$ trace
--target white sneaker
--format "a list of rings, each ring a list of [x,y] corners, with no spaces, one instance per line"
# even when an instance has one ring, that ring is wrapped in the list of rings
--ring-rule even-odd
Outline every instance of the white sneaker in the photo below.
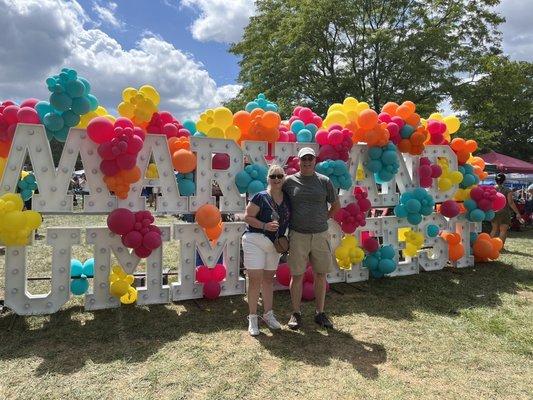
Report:
[[[248,331],[251,336],[258,336],[260,333],[258,326],[258,316],[254,314],[252,314],[248,316],[249,325],[248,330]]]
[[[272,310],[271,310],[264,314],[263,315],[263,319],[270,329],[276,330],[280,330],[281,329],[281,325],[276,319],[274,314]]]

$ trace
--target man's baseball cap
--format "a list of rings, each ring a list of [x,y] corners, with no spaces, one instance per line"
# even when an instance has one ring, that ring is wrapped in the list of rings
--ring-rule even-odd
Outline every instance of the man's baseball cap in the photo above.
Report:
[[[314,157],[316,157],[316,153],[315,152],[312,148],[308,147],[303,147],[305,148],[301,148],[298,153],[298,158],[301,158],[305,156],[306,155],[311,155]]]

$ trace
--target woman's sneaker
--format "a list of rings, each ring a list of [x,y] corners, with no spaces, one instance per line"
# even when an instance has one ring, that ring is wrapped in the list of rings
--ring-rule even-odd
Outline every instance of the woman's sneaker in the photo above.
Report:
[[[252,314],[248,316],[249,325],[248,330],[248,331],[251,336],[258,336],[260,333],[258,326],[258,316],[254,314]]]
[[[281,325],[276,319],[274,314],[272,310],[271,310],[264,314],[263,315],[263,319],[270,329],[276,330],[280,330],[281,329]]]

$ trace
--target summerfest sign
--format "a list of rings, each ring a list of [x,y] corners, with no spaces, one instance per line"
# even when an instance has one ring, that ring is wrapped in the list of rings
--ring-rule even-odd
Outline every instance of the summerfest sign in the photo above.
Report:
[[[196,195],[188,197],[180,196],[165,135],[147,135],[136,165],[144,172],[152,159],[160,173],[157,179],[142,179],[131,186],[128,198],[121,200],[110,194],[103,180],[96,144],[89,139],[84,129],[71,129],[64,146],[58,167],[54,166],[50,145],[43,125],[18,124],[0,187],[0,194],[15,192],[25,158],[29,154],[39,190],[32,198],[32,208],[43,214],[69,214],[82,216],[86,214],[107,214],[120,206],[136,212],[147,208],[145,196],[140,195],[144,186],[159,188],[156,215],[193,213],[202,205],[215,202],[211,189],[213,180],[217,182],[222,192],[219,208],[224,213],[244,213],[247,198],[238,192],[234,176],[244,168],[244,157],[254,163],[266,164],[267,142],[243,142],[241,146],[230,140],[190,137],[190,147],[197,154]],[[135,272],[141,260],[121,243],[120,237],[114,234],[106,227],[55,227],[47,229],[46,244],[52,247],[51,272],[51,291],[45,294],[30,294],[27,288],[26,255],[29,246],[7,247],[5,259],[5,305],[19,315],[50,314],[58,311],[70,298],[70,269],[72,245],[88,244],[94,247],[95,271],[92,285],[85,297],[85,309],[92,310],[119,307],[121,302],[109,293],[109,275],[112,264],[120,264],[129,275]],[[138,287],[138,305],[159,304],[202,297],[202,285],[195,282],[196,252],[200,255],[205,265],[213,267],[221,255],[227,270],[227,277],[221,284],[221,295],[243,294],[245,290],[244,278],[239,275],[240,257],[240,239],[247,226],[241,222],[227,222],[217,242],[212,244],[196,223],[175,223],[170,226],[160,226],[164,243],[146,259],[145,287]],[[425,217],[418,226],[412,226],[406,220],[391,216],[367,219],[367,226],[358,228],[354,234],[358,239],[362,231],[369,231],[397,249],[398,268],[389,276],[408,275],[442,269],[448,261],[448,246],[441,237],[425,237],[424,247],[417,257],[398,258],[406,243],[398,241],[398,229],[406,226],[423,233],[429,224],[438,225],[440,229],[461,233],[466,256],[454,263],[456,267],[466,267],[475,264],[470,251],[469,232],[480,230],[480,226],[461,217],[449,219],[435,213]],[[348,166],[354,183],[351,189],[340,191],[341,205],[355,201],[352,188],[356,185],[365,187],[373,208],[393,207],[398,203],[400,194],[419,186],[418,166],[420,157],[424,155],[436,164],[438,156],[447,158],[452,170],[457,169],[457,158],[449,146],[427,146],[421,156],[399,154],[400,168],[393,181],[378,186],[370,173],[361,182],[356,179],[357,166],[368,159],[367,145],[353,145]],[[89,192],[80,211],[73,209],[73,197],[67,191],[79,155],[84,168]],[[172,267],[178,270],[177,282],[163,284],[163,248],[171,241],[179,241],[180,257]],[[368,270],[356,263],[350,270],[336,269],[327,276],[330,283],[363,281],[369,278]],[[280,143],[274,144],[274,163],[282,165],[302,147],[317,147],[316,143]],[[212,169],[211,161],[213,153],[226,153],[231,159],[227,170]],[[329,220],[329,229],[333,249],[338,246],[344,234],[336,222]],[[452,198],[457,186],[446,192],[439,192],[435,183],[428,191],[438,203]]]

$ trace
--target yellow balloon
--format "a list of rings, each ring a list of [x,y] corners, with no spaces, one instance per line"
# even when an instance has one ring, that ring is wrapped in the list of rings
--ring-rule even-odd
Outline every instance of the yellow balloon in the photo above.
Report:
[[[355,111],[357,106],[359,102],[355,98],[351,97],[347,97],[343,102],[344,107],[346,111],[351,111],[351,110]]]
[[[356,109],[358,113],[359,113],[364,110],[370,108],[368,103],[364,102],[361,102],[357,104]]]
[[[215,138],[224,139],[224,132],[221,128],[217,127],[213,127],[209,129],[209,130],[206,134],[207,136],[211,138]]]
[[[348,122],[347,116],[342,112],[340,111],[331,111],[333,112],[329,113],[324,121],[324,125],[327,129],[328,128],[333,125],[337,124],[342,126],[343,128]]]
[[[149,85],[143,85],[139,90],[144,96],[145,97],[151,100],[154,105],[156,106],[159,104],[160,100],[160,96],[156,89],[153,86]]]
[[[453,134],[459,130],[460,126],[460,120],[454,115],[444,117],[443,122],[446,124],[449,134]]]
[[[0,157],[0,181],[1,179],[7,162],[7,159],[5,158]]]
[[[421,117],[420,122],[424,127],[427,127],[427,120],[423,118],[422,119]]]
[[[223,107],[219,107],[214,110],[213,120],[214,118],[214,123],[215,125],[223,130],[233,125],[233,113],[227,108]]]
[[[463,175],[458,171],[452,171],[450,174],[450,179],[453,184],[459,184],[463,179]]]
[[[4,229],[11,231],[18,231],[25,227],[27,223],[24,213],[21,211],[12,211],[6,213],[3,217],[3,221]]]
[[[122,102],[118,105],[117,110],[118,112],[121,116],[129,118],[133,118],[135,114],[135,107],[132,103],[128,102]]]
[[[352,260],[354,263],[358,263],[362,261],[364,259],[365,255],[364,251],[360,248],[358,246],[355,250],[355,254],[356,252],[354,259]]]
[[[339,111],[343,112],[344,110],[344,108],[342,104],[338,103],[333,103],[328,109],[327,114],[328,114],[334,111]]]
[[[26,223],[30,230],[33,230],[38,229],[42,222],[42,219],[41,214],[35,211],[31,210],[23,211],[26,218]]]
[[[122,95],[124,102],[130,102],[131,99],[137,95],[137,91],[135,88],[131,87],[128,87],[123,90]]]
[[[446,178],[440,178],[438,181],[438,187],[440,191],[447,191],[451,189],[452,185],[452,183],[450,179]]]
[[[110,288],[110,292],[113,296],[117,297],[121,297],[127,293],[129,287],[128,283],[125,280],[119,279],[112,282],[111,281]]]
[[[432,113],[428,118],[428,120],[433,120],[442,121],[443,119],[442,115],[439,113]]]
[[[20,211],[24,208],[24,203],[20,194],[10,193],[6,193],[0,197],[5,203],[11,202],[11,206],[6,204],[6,208],[9,210],[14,211]]]
[[[122,304],[130,304],[134,303],[137,299],[138,294],[136,289],[132,287],[129,287],[127,293],[120,297],[120,300]]]
[[[346,247],[341,245],[336,248],[335,253],[336,258],[340,259],[344,259],[349,257],[349,248]]]
[[[240,139],[241,135],[240,127],[233,125],[226,129],[225,134],[226,139],[232,140],[236,141]]]

